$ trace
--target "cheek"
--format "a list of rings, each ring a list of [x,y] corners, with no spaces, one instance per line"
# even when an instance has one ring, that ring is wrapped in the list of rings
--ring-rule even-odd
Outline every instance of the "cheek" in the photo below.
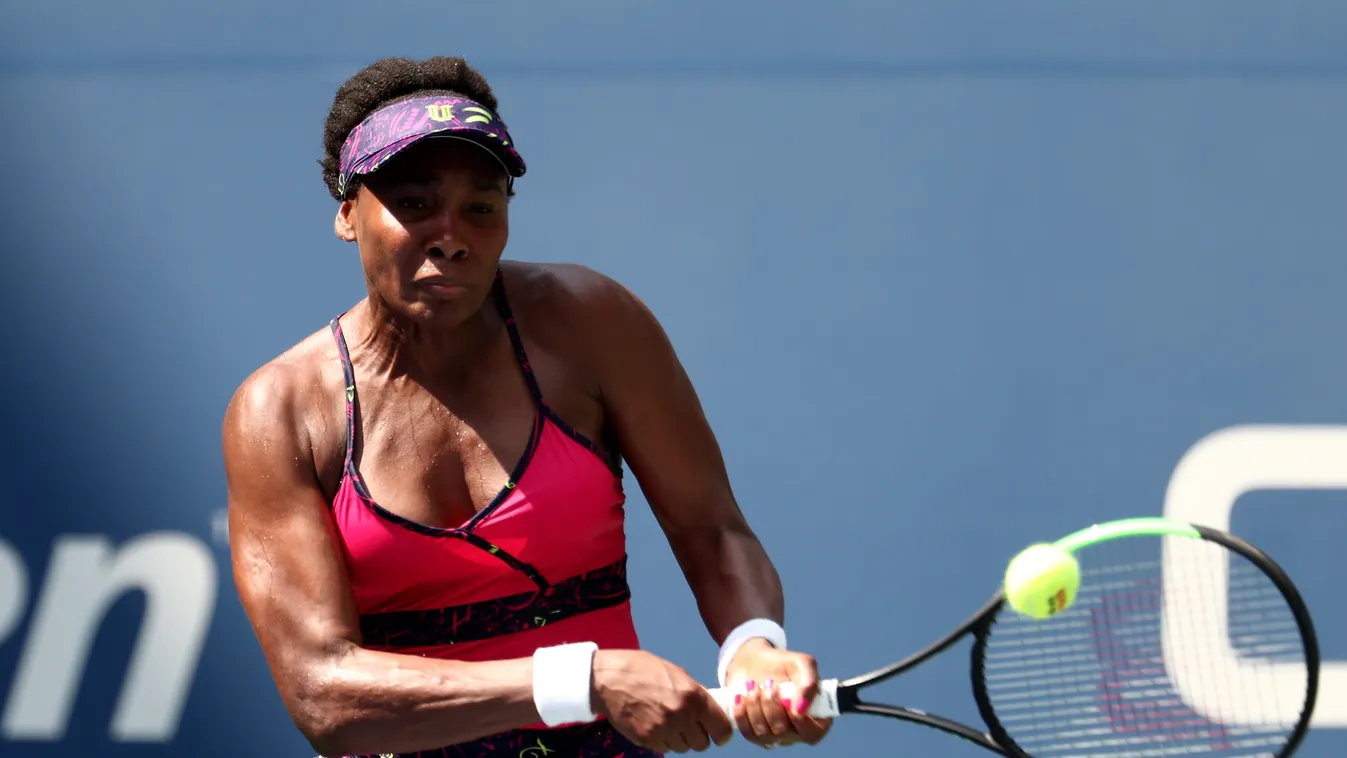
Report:
[[[509,230],[508,225],[503,224],[495,228],[488,230],[484,236],[484,240],[488,248],[494,250],[499,250],[504,248],[509,236]]]
[[[392,296],[399,290],[404,271],[407,267],[406,255],[400,252],[407,248],[388,244],[392,240],[381,239],[374,242],[362,241],[360,257],[366,278],[387,296]]]
[[[395,217],[381,207],[378,212],[362,219],[358,229],[357,240],[359,244],[362,263],[372,279],[395,275],[400,266],[401,252],[409,249],[410,236],[407,231]]]
[[[503,247],[509,235],[509,224],[508,217],[504,212],[493,215],[488,219],[473,225],[473,233],[478,243],[489,248]]]

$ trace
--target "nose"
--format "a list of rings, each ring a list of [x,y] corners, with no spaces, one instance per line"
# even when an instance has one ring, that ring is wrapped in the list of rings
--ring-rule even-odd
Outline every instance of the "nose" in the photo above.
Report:
[[[436,234],[431,240],[427,252],[428,258],[452,261],[459,261],[467,257],[469,253],[466,243],[456,230],[458,219],[456,214],[447,213],[442,215]]]
[[[468,251],[466,247],[461,244],[454,245],[432,245],[427,252],[427,257],[434,259],[443,259],[451,261],[460,261],[467,257]]]

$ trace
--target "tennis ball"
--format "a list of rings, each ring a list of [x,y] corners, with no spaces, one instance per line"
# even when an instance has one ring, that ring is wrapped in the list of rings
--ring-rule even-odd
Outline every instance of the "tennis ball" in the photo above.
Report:
[[[1080,564],[1070,552],[1051,544],[1036,544],[1019,553],[1010,563],[1006,572],[1004,585],[1006,598],[1011,607],[1023,615],[1038,619],[1046,619],[1065,609],[1074,601],[1080,582]]]

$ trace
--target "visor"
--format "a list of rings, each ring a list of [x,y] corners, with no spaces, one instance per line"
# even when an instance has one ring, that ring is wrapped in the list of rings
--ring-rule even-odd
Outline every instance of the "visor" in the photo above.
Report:
[[[344,198],[354,176],[370,174],[397,154],[426,138],[457,138],[477,144],[493,156],[511,179],[524,175],[526,168],[524,161],[514,146],[503,121],[493,112],[471,99],[449,95],[432,95],[406,99],[385,106],[375,111],[353,129],[342,146],[339,161],[338,191]]]

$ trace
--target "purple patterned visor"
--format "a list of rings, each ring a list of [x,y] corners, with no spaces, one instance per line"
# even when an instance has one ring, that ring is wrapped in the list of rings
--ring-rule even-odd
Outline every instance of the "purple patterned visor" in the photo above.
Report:
[[[473,100],[449,95],[434,95],[407,99],[379,108],[353,129],[342,146],[340,157],[339,193],[344,196],[354,176],[370,174],[401,151],[428,137],[441,137],[462,139],[479,145],[494,156],[511,178],[522,176],[526,169],[524,161],[512,143],[505,124],[496,114]]]

